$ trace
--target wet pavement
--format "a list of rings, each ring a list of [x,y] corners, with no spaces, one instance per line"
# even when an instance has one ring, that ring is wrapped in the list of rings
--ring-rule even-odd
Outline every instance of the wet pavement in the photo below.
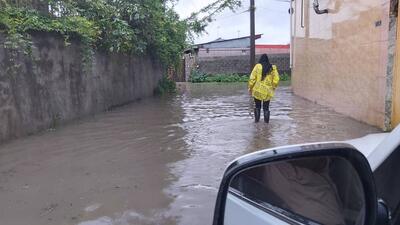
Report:
[[[360,137],[370,133],[379,132],[376,128],[363,124],[298,97],[293,96],[289,87],[280,87],[274,100],[271,104],[272,117],[270,124],[254,124],[252,117],[252,103],[247,93],[245,84],[180,84],[179,94],[148,99],[74,123],[62,128],[11,142],[0,146],[0,225],[44,225],[48,224],[67,225],[126,225],[130,224],[195,225],[211,224],[217,189],[225,167],[235,158],[247,153],[270,147],[308,142],[342,140]]]

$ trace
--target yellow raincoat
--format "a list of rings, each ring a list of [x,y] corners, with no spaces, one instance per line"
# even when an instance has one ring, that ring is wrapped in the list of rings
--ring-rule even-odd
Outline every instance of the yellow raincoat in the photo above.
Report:
[[[271,100],[274,96],[275,94],[275,90],[278,86],[280,78],[279,79],[279,74],[276,66],[274,64],[272,67],[272,71],[268,74],[264,80],[260,80],[262,79],[262,69],[263,69],[261,64],[257,64],[254,68],[250,76],[249,82],[248,83],[248,87],[251,92],[252,92],[252,96],[257,99],[263,101],[267,101]]]

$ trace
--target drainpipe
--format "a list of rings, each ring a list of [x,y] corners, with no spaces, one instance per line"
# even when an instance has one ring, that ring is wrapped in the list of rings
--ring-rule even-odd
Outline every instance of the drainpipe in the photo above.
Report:
[[[328,9],[326,9],[320,10],[319,8],[319,4],[318,0],[314,0],[313,5],[313,7],[316,13],[319,14],[326,14],[328,13]]]

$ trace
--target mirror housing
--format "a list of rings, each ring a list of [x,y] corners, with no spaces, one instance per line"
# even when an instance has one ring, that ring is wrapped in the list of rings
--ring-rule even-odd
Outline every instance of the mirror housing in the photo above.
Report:
[[[248,169],[273,163],[312,157],[339,157],[345,159],[354,167],[355,171],[359,176],[361,184],[364,190],[365,206],[365,221],[364,225],[372,225],[376,223],[378,210],[378,204],[373,176],[370,166],[366,158],[357,150],[351,145],[340,143],[327,143],[323,144],[313,144],[307,145],[289,146],[265,150],[249,154],[239,158],[230,164],[226,170],[219,189],[214,214],[213,225],[224,225],[224,221],[226,202],[230,185],[235,176]]]

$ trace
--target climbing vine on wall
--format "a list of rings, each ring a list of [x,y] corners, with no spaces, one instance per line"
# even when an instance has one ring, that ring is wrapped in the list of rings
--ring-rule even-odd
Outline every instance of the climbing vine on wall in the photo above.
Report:
[[[32,43],[30,34],[35,31],[54,32],[62,35],[67,46],[72,39],[79,39],[83,46],[84,60],[89,61],[94,50],[138,55],[143,54],[151,54],[161,61],[166,66],[177,65],[180,59],[181,54],[187,46],[188,35],[202,32],[215,14],[226,8],[232,9],[241,3],[237,0],[218,0],[185,19],[181,19],[174,10],[175,0],[42,0],[38,2],[40,10],[27,3],[16,5],[6,0],[0,0],[0,31],[8,35],[3,47],[14,50],[19,50],[28,55],[32,54]],[[49,9],[45,13],[43,9]]]

